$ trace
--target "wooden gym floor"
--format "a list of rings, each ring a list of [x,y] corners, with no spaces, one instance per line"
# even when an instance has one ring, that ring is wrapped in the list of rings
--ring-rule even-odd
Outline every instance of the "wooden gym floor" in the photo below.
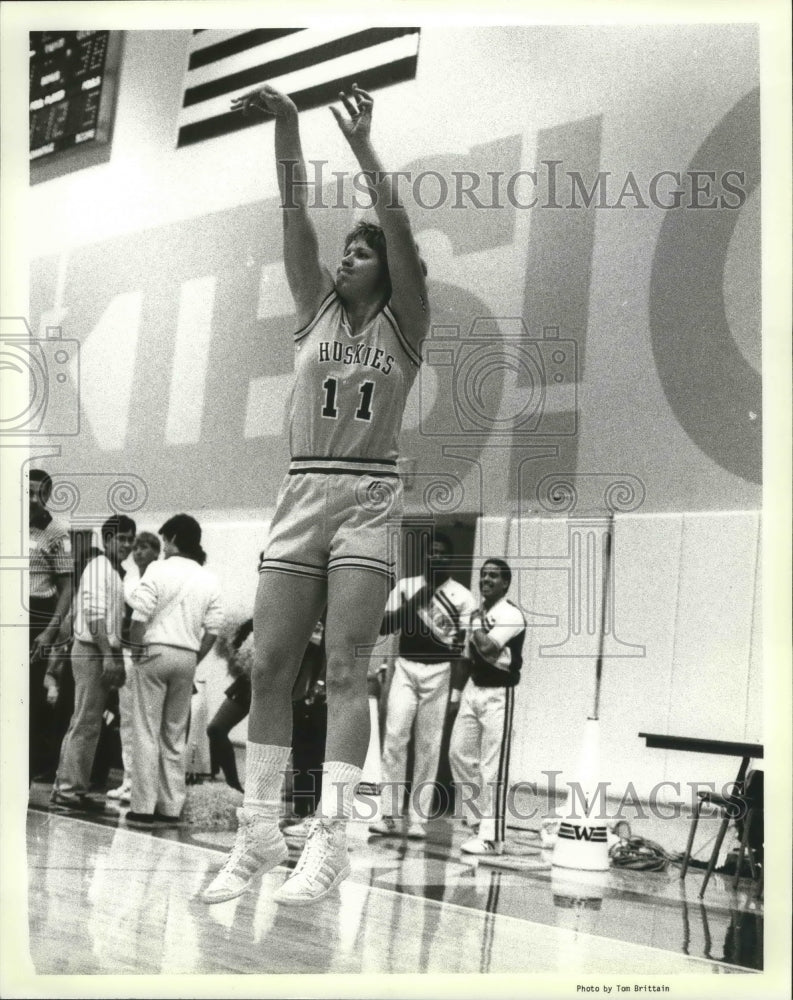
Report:
[[[36,975],[124,975],[345,973],[375,975],[408,973],[473,974],[654,975],[750,973],[763,967],[763,905],[749,882],[732,891],[729,879],[715,874],[702,902],[697,897],[703,873],[695,869],[681,882],[677,866],[655,873],[615,870],[597,874],[553,871],[531,831],[509,831],[518,870],[465,860],[457,848],[465,835],[459,823],[444,818],[432,821],[426,843],[371,837],[364,822],[352,822],[350,837],[352,874],[337,893],[309,908],[281,908],[270,897],[300,853],[301,841],[291,844],[290,859],[239,899],[208,907],[198,898],[234,837],[228,832],[200,833],[186,829],[138,832],[125,826],[122,808],[93,819],[47,809],[47,788],[34,785],[27,817],[27,844],[30,959]]]

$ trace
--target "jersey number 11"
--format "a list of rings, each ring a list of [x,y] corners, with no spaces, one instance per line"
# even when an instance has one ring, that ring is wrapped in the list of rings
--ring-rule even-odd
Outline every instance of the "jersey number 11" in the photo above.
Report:
[[[336,378],[330,377],[323,382],[324,398],[321,414],[323,418],[337,419],[339,414],[338,405],[338,382]],[[365,381],[359,385],[360,404],[355,413],[355,418],[359,420],[368,421],[372,419],[371,405],[375,386],[373,381]]]

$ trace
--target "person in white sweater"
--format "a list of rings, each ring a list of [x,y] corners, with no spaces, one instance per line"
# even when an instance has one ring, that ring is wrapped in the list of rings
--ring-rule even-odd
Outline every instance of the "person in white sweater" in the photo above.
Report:
[[[74,630],[74,640],[70,654],[75,684],[74,709],[67,733],[63,741],[51,799],[52,805],[78,810],[104,811],[104,803],[89,796],[91,770],[99,737],[108,689],[124,685],[125,674],[121,649],[124,612],[123,573],[122,564],[131,551],[136,529],[135,522],[125,515],[114,515],[103,523],[101,530],[103,552],[98,552],[87,562],[81,577],[69,620]],[[61,628],[68,628],[65,619]]]
[[[123,804],[129,804],[131,800],[131,787],[133,727],[132,700],[130,677],[134,669],[134,664],[128,654],[125,660],[127,683],[118,690],[119,731],[123,769],[123,784],[106,792],[106,799],[118,801]],[[136,536],[131,555],[137,569],[137,575],[130,579],[131,573],[125,579],[125,594],[131,593],[138,585],[148,566],[159,559],[161,551],[161,543],[159,538],[151,532],[143,531]],[[125,624],[124,633],[127,638],[131,619],[132,609],[125,604]],[[130,653],[128,647],[125,652]]]
[[[203,567],[207,557],[201,546],[201,528],[197,521],[187,514],[177,514],[159,528],[165,559],[150,565],[140,583],[127,600],[133,610],[129,640],[136,665],[130,676],[134,722],[131,805],[125,821],[141,827],[177,823],[185,801],[185,756],[187,727],[196,666],[209,653],[224,622],[218,583],[214,575]]]

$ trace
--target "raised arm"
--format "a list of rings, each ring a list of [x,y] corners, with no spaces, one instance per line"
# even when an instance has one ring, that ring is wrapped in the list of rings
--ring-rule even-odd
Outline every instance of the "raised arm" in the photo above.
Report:
[[[275,116],[275,155],[282,206],[284,258],[287,281],[296,307],[298,327],[302,327],[312,319],[322,300],[334,286],[329,271],[320,263],[316,233],[309,216],[306,171],[300,138],[297,108],[290,98],[268,85],[232,101],[232,109],[247,114],[255,113]]]
[[[332,105],[331,110],[341,130],[348,142],[365,176],[372,195],[377,216],[386,238],[389,271],[392,285],[391,307],[403,332],[417,349],[429,326],[429,311],[424,269],[412,231],[407,212],[399,200],[397,176],[385,171],[378,155],[372,145],[370,137],[373,101],[371,95],[354,84],[350,94],[341,93],[340,97],[349,117]]]

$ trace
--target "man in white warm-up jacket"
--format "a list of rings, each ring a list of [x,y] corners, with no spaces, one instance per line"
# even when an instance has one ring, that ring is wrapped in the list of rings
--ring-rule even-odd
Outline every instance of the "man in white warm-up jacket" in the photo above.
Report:
[[[197,664],[209,652],[224,621],[217,579],[202,566],[207,558],[200,544],[201,530],[197,521],[185,513],[170,518],[160,529],[165,559],[152,564],[128,600],[133,610],[130,637],[136,668],[130,677],[134,720],[131,808],[126,818],[129,823],[144,827],[178,821],[185,799],[185,748],[191,697]]]

